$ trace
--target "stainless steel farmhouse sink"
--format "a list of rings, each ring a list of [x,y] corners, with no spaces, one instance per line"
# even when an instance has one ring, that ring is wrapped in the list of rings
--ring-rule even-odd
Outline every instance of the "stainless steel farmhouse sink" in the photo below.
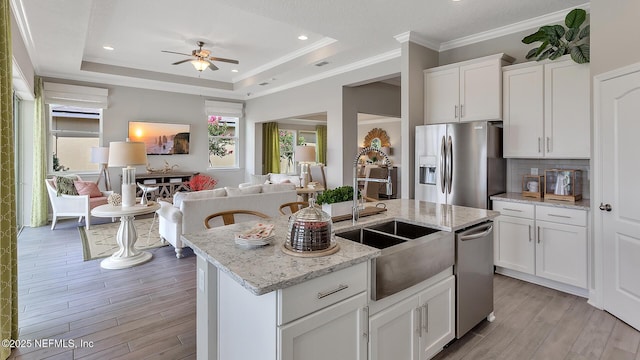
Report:
[[[340,232],[336,232],[336,236],[377,248],[382,250],[381,255],[372,260],[372,300],[379,300],[419,283],[439,273],[454,264],[454,233],[439,230],[398,220],[392,221]]]

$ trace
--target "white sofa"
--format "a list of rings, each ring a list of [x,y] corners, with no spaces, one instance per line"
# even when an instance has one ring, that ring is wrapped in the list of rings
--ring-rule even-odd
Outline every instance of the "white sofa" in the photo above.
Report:
[[[243,183],[239,184],[240,189],[241,188],[252,185],[265,184],[276,184],[291,183],[296,186],[300,186],[300,176],[296,175],[280,174],[269,173],[265,175],[251,175],[250,181]]]
[[[281,204],[297,200],[295,184],[264,184],[260,185],[246,186],[242,188],[225,188],[193,192],[180,192],[175,194],[173,198],[173,204],[166,202],[160,201],[161,208],[156,212],[159,216],[159,227],[160,237],[174,246],[177,258],[183,257],[182,250],[184,245],[181,239],[181,234],[197,232],[205,230],[204,219],[209,215],[220,211],[241,209],[258,211],[273,217],[280,216],[279,209]],[[254,220],[257,218],[246,215],[236,215],[236,222]],[[213,226],[223,226],[221,219],[214,219],[209,223]]]

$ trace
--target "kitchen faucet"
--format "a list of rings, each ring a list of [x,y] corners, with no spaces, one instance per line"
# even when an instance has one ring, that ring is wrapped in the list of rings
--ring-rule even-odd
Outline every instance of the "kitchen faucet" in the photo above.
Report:
[[[354,225],[358,221],[360,212],[358,201],[358,181],[373,182],[386,183],[386,195],[392,195],[391,166],[391,162],[387,154],[382,151],[378,148],[370,147],[365,147],[357,154],[354,160],[353,181],[353,187],[354,191],[353,200],[352,217]],[[387,179],[358,178],[358,172],[357,167],[359,158],[363,155],[370,152],[377,152],[384,158],[384,162],[387,166]]]

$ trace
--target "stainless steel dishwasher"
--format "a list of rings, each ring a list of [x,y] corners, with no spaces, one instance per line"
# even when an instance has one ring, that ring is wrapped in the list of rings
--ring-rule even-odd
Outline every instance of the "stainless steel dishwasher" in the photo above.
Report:
[[[493,222],[486,222],[460,231],[456,233],[455,253],[456,299],[456,338],[460,338],[485,318],[490,322],[494,320],[493,307]]]

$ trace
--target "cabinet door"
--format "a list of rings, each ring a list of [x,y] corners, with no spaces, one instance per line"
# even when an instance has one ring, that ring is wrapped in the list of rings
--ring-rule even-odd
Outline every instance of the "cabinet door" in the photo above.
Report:
[[[454,293],[455,283],[455,277],[452,276],[447,279],[433,286],[419,295],[420,299],[421,308],[420,312],[421,318],[420,324],[422,329],[420,339],[420,360],[430,359],[455,337]]]
[[[361,293],[322,310],[318,311],[300,319],[278,328],[278,354],[277,359],[286,360],[301,360],[352,359],[367,360],[367,313],[366,309],[367,303],[366,293]],[[246,339],[248,347],[251,343],[251,339]]]
[[[501,215],[494,220],[494,264],[498,266],[531,274],[535,274],[535,242],[533,241],[534,233],[534,220]]]
[[[503,133],[504,157],[540,157],[544,156],[542,143],[544,134],[544,107],[543,66],[539,65],[523,68],[503,71],[504,110],[503,115],[504,119],[503,124],[504,128]]]
[[[430,72],[425,72],[424,78],[425,84],[425,124],[447,123],[458,122],[459,110],[459,67],[452,68]]]
[[[501,78],[502,74],[500,61],[495,59],[461,66],[459,71],[460,75],[460,102],[459,117],[460,121],[495,120],[502,120],[502,85]]]
[[[386,360],[390,359],[405,360],[419,360],[419,338],[421,331],[418,307],[419,303],[419,299],[417,295],[409,298],[370,317],[369,328],[370,337],[369,348],[369,360]]]
[[[586,228],[581,226],[568,225],[543,221],[537,221],[536,270],[536,275],[542,277],[568,284],[583,288],[587,288],[587,239]]]
[[[590,72],[588,64],[577,64],[570,60],[545,64],[545,145],[546,157],[559,158],[590,158]]]

